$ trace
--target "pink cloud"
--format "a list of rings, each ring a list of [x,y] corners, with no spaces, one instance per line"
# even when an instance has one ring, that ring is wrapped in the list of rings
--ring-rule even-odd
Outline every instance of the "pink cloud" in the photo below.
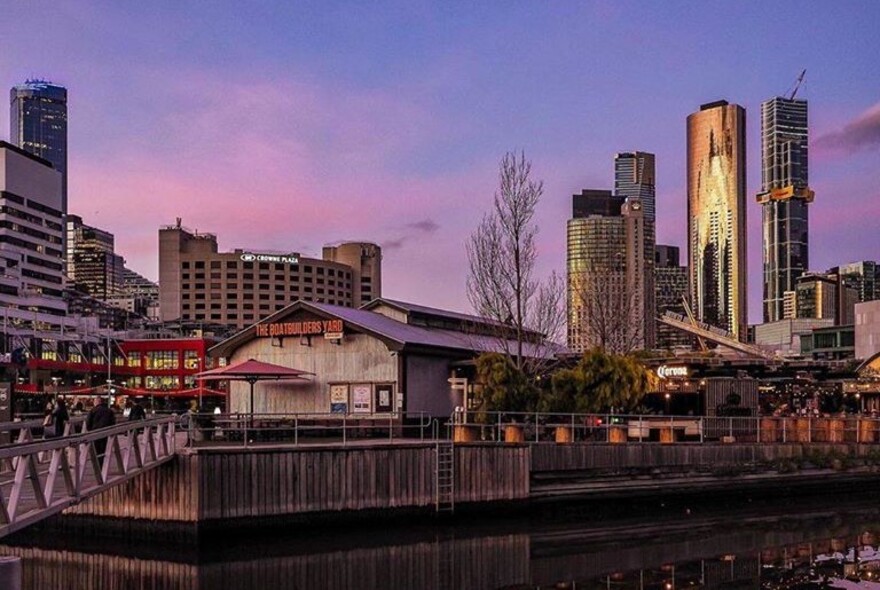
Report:
[[[847,123],[841,128],[826,133],[818,137],[814,144],[820,155],[832,154],[847,155],[859,152],[880,149],[880,102],[878,102]]]

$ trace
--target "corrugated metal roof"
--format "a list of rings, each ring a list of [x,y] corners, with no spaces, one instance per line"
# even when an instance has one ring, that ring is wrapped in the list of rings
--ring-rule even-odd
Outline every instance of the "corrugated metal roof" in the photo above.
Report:
[[[423,346],[465,351],[488,352],[503,352],[506,348],[510,350],[515,349],[515,342],[488,335],[470,334],[460,331],[424,327],[401,322],[376,312],[322,303],[309,302],[300,300],[273,314],[263,322],[277,321],[298,309],[311,309],[341,319],[356,328],[393,342],[404,348],[408,346]],[[538,358],[547,358],[568,352],[565,347],[554,343],[538,345],[526,342],[523,346],[523,353],[527,356]],[[233,349],[251,338],[253,326],[217,345],[214,349],[221,350],[231,345]],[[400,302],[391,302],[392,305],[411,306]]]
[[[309,303],[314,307],[336,316],[345,321],[395,341],[403,345],[416,345],[484,352],[490,351],[501,352],[505,348],[503,340],[496,337],[455,331],[417,326],[403,323],[378,313],[362,309],[355,309],[327,304]],[[550,356],[567,351],[564,347],[551,343],[541,346],[530,343],[524,343],[524,353],[528,356]],[[515,347],[515,342],[508,340],[509,348]]]

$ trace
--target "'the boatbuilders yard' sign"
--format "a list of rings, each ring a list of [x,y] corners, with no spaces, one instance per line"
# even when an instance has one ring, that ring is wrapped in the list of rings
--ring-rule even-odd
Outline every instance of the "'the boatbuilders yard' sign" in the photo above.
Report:
[[[342,320],[338,319],[330,320],[299,321],[289,322],[281,322],[258,324],[255,327],[255,333],[256,337],[270,337],[301,336],[320,335],[330,333],[336,333],[341,334],[344,330],[344,325]]]

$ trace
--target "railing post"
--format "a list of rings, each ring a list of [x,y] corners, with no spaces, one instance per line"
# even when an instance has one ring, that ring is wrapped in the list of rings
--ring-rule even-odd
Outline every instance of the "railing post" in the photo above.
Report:
[[[782,427],[782,442],[785,443],[787,442],[787,437],[786,426],[788,421],[788,417],[783,417],[782,419],[781,417]]]
[[[537,411],[535,414],[535,443],[539,443],[539,414]]]
[[[294,414],[294,445],[297,446],[298,444],[298,415]]]
[[[643,443],[643,417],[639,415],[638,422],[638,431],[639,443]]]
[[[389,442],[393,442],[393,421],[391,416],[389,414]]]
[[[733,437],[733,430],[732,425],[733,427],[732,419],[733,421],[732,417],[728,417],[729,427],[729,433],[728,435],[731,440]]]
[[[346,421],[347,416],[343,415],[342,427],[343,441],[343,446],[346,446],[347,442],[347,432],[346,428],[347,424],[346,425],[347,419]]]
[[[701,416],[700,415],[698,424],[700,441],[702,445],[705,441],[705,432],[706,424],[705,417]]]
[[[812,432],[813,428],[812,423],[812,417],[808,417],[808,423],[807,442],[810,443],[812,442]]]
[[[245,418],[244,423],[244,433],[243,442],[245,447],[247,447],[249,443],[248,438],[249,440],[249,426],[250,420]]]
[[[572,443],[576,440],[575,431],[575,415],[573,412],[571,415],[571,439]]]

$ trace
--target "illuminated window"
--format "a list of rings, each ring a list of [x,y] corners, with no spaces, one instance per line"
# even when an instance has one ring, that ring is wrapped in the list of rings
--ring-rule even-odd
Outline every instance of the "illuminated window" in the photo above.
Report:
[[[146,368],[156,370],[170,370],[179,368],[179,361],[177,351],[148,351],[146,354]]]

